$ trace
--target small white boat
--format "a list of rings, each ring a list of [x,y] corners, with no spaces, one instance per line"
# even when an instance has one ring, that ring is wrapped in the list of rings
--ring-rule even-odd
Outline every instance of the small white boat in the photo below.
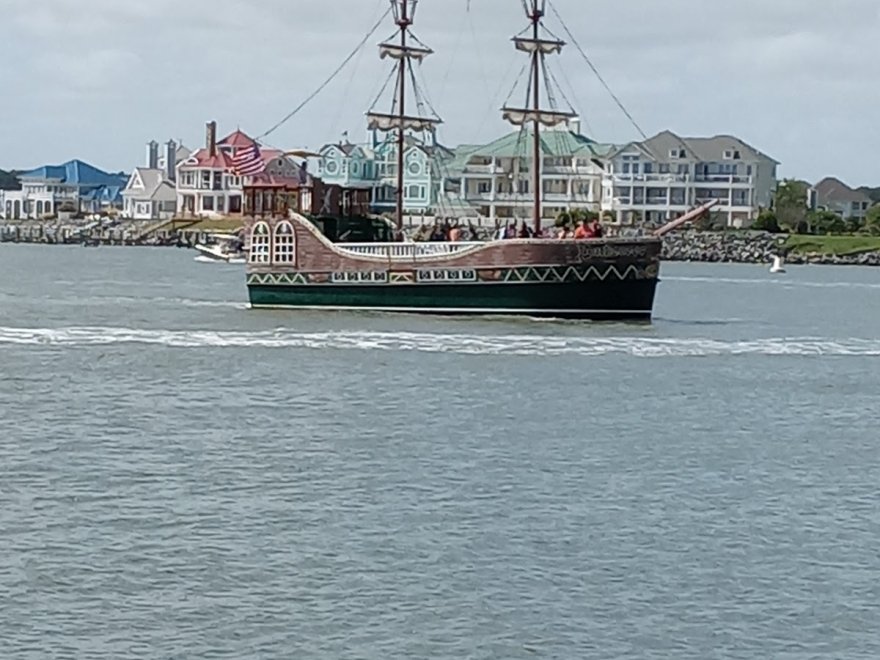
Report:
[[[773,258],[773,264],[770,269],[770,273],[785,273],[784,261],[782,257],[776,254]]]
[[[246,263],[246,257],[243,252],[234,249],[230,244],[222,244],[211,245],[197,244],[193,247],[201,254],[195,260],[202,262],[229,263]]]

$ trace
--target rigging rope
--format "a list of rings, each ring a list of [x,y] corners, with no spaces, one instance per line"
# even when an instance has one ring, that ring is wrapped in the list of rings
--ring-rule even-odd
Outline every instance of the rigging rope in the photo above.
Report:
[[[598,80],[609,94],[619,108],[633,125],[644,140],[648,140],[648,137],[624,105],[620,99],[616,96],[593,63],[578,42],[556,9],[555,4],[551,0],[548,4],[555,17],[559,21],[569,40],[575,47],[586,62]]]
[[[398,78],[399,74],[398,70],[395,66],[390,72],[385,82],[378,93],[373,101],[369,106],[370,111],[374,110],[379,101],[385,93],[392,79]],[[395,99],[394,103],[396,103],[397,94],[395,94]]]
[[[283,126],[324,90],[342,71],[348,64],[360,51],[377,30],[382,26],[387,16],[392,12],[393,5],[386,10],[368,33],[364,37],[354,50],[349,54],[338,68],[310,95],[298,106],[280,121],[268,130],[255,139],[260,140],[270,135]]]

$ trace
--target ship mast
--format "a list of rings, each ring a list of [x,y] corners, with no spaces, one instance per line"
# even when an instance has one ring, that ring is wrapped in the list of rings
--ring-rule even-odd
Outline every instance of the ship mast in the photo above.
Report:
[[[416,82],[412,61],[420,62],[434,51],[425,46],[412,34],[411,30],[419,0],[391,0],[395,23],[398,27],[398,43],[393,43],[389,40],[379,45],[381,59],[390,58],[396,60],[396,92],[391,113],[367,112],[368,126],[371,130],[379,130],[389,133],[396,132],[397,154],[396,200],[395,217],[397,228],[402,230],[404,209],[406,135],[408,130],[416,132],[434,131],[441,120],[435,116],[406,115],[407,95],[410,86],[420,112],[423,104]],[[409,76],[411,85],[406,84]]]
[[[513,38],[516,49],[531,55],[531,69],[526,103],[523,108],[518,108],[505,106],[502,110],[504,119],[514,125],[522,127],[531,123],[533,132],[533,222],[536,234],[541,231],[542,209],[542,162],[541,125],[549,127],[565,123],[576,117],[576,113],[541,109],[541,87],[543,82],[550,98],[548,81],[545,80],[545,55],[561,52],[564,42],[557,39],[545,39],[541,37],[541,29],[546,7],[546,0],[524,0],[526,15],[531,23],[530,37],[518,36]]]

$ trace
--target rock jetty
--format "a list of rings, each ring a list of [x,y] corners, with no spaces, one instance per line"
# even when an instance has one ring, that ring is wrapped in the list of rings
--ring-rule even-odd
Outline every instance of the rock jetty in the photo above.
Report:
[[[855,265],[880,266],[880,252],[866,252],[849,255],[842,255],[792,252],[786,245],[788,235],[746,231],[716,232],[683,231],[667,235],[664,239],[662,258],[667,261],[680,261],[726,263],[770,263],[775,255],[782,255],[789,264]]]

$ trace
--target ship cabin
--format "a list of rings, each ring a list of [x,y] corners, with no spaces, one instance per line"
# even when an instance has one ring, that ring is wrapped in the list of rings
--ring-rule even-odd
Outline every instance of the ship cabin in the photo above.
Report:
[[[389,220],[370,214],[371,190],[324,183],[320,178],[309,176],[298,178],[281,177],[266,174],[253,177],[252,181],[243,187],[244,213],[255,221],[287,219],[292,212],[309,220],[323,236],[333,243],[393,242],[395,236],[394,225]]]

